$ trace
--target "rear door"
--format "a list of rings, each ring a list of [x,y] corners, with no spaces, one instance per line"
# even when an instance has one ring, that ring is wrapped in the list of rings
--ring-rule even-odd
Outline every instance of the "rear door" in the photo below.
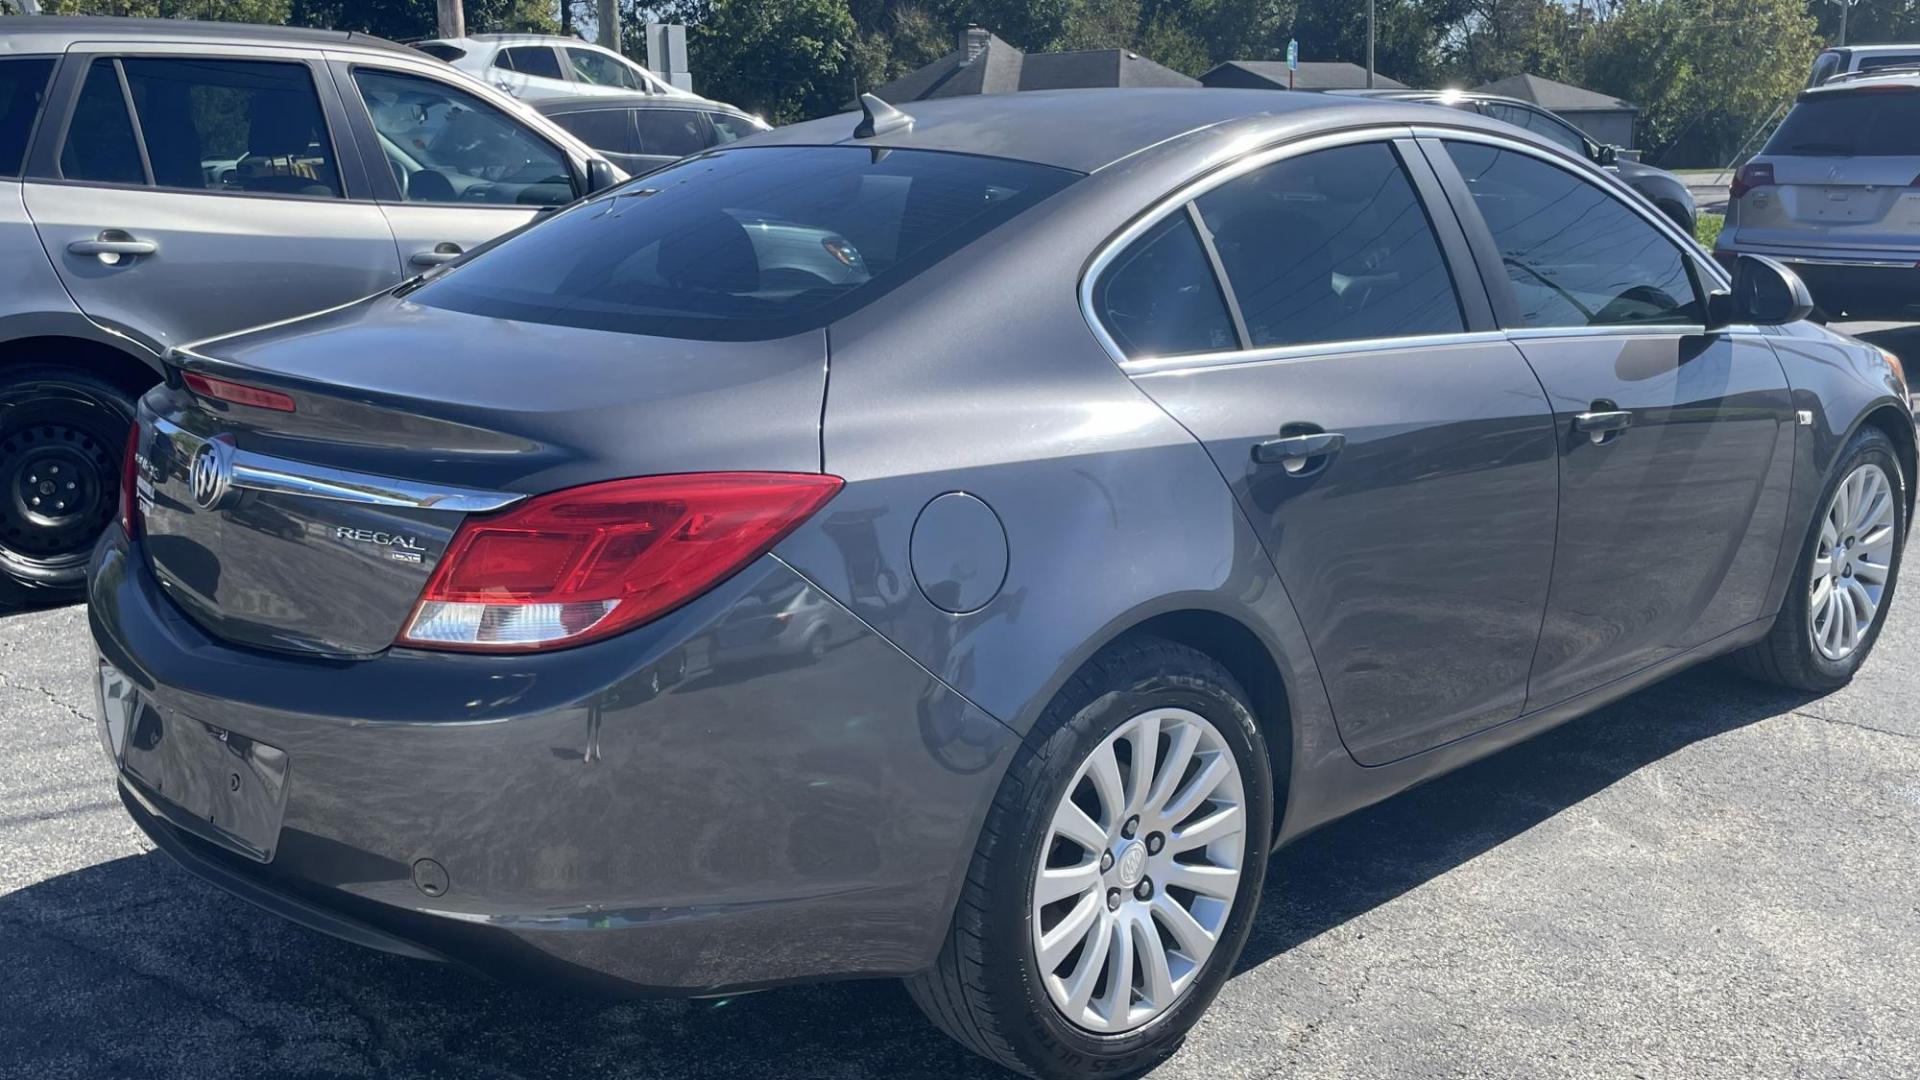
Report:
[[[1767,341],[1752,327],[1704,330],[1704,266],[1652,211],[1538,150],[1465,136],[1424,142],[1481,254],[1496,310],[1553,403],[1560,467],[1558,537],[1544,625],[1529,684],[1528,709],[1550,706],[1705,642],[1758,618],[1782,538],[1791,473],[1794,417],[1784,372]]]
[[[1381,764],[1519,716],[1546,597],[1554,543],[1557,480],[1551,412],[1538,382],[1517,349],[1497,333],[1456,224],[1426,211],[1439,197],[1414,142],[1376,137],[1285,156],[1207,190],[1145,231],[1109,262],[1088,299],[1142,388],[1202,440],[1267,546],[1305,627],[1346,747],[1364,764]]]
[[[77,304],[95,322],[133,335],[156,348],[305,313],[377,291],[401,280],[390,231],[368,194],[358,158],[338,133],[339,104],[325,75],[310,58],[290,50],[75,47],[61,68],[23,195],[43,246]]]
[[[572,87],[562,66],[556,48],[543,44],[505,46],[496,53],[486,80],[507,93],[520,97],[571,92]]]
[[[644,154],[664,162],[702,152],[715,142],[715,137],[703,111],[695,108],[650,108],[635,110],[634,116],[641,149]]]
[[[1772,183],[1753,186],[1741,196],[1737,217],[1739,243],[1768,249],[1813,246],[1859,251],[1920,248],[1920,97],[1920,87],[1900,83],[1824,89],[1803,95],[1744,175],[1750,177],[1759,165],[1771,169]]]
[[[583,190],[568,152],[516,116],[449,80],[426,73],[357,60],[335,60],[332,67],[365,158],[370,162],[370,179],[407,273],[419,273],[532,220],[542,210],[568,203]]]

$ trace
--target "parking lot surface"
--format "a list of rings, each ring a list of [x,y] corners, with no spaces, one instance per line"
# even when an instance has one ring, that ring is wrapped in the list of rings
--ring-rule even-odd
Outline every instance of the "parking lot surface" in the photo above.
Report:
[[[1911,989],[1920,965],[1920,718],[1913,709],[1920,624],[1910,601],[1896,604],[1876,652],[1853,687],[1820,699],[1782,693],[1710,667],[1697,670],[1317,833],[1279,855],[1242,969],[1164,1076],[1897,1077],[1920,1075],[1920,1008]],[[891,982],[842,983],[702,1002],[615,1001],[489,984],[452,970],[359,950],[279,921],[186,876],[140,837],[118,807],[96,734],[84,609],[67,607],[0,618],[0,1077],[426,1077],[968,1077],[998,1075],[934,1033]]]
[[[1786,693],[1703,667],[1310,836],[1274,859],[1258,924],[1238,975],[1162,1077],[1908,1077],[1920,1075],[1920,891],[1914,888],[1920,857],[1920,619],[1910,598],[1895,604],[1876,652],[1852,687],[1822,698]],[[99,745],[84,608],[70,607],[0,616],[0,1080],[72,1077],[980,1077],[1001,1075],[937,1035],[892,982],[840,983],[708,1001],[617,1001],[487,983],[456,971],[359,950],[282,922],[189,877],[147,844],[120,810]],[[1899,350],[1906,330],[1851,326]]]

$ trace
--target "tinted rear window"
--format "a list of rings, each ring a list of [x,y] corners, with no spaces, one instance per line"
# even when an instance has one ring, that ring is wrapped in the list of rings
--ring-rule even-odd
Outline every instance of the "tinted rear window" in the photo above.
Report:
[[[1769,156],[1920,156],[1920,91],[1902,87],[1808,94],[1795,104],[1762,152]]]
[[[410,293],[410,299],[430,306],[516,320],[673,337],[736,340],[781,337],[826,325],[889,291],[1065,186],[1079,174],[1036,164],[939,152],[838,147],[765,147],[703,155],[636,180],[504,241],[486,254]]]

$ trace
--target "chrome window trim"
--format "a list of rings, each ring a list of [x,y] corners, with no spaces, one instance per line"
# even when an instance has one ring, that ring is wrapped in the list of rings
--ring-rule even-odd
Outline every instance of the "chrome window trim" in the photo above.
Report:
[[[1102,245],[1083,272],[1077,287],[1081,312],[1094,337],[1123,372],[1133,377],[1379,351],[1562,338],[1666,335],[1699,336],[1708,332],[1701,324],[1656,324],[1571,327],[1520,328],[1326,342],[1153,357],[1128,358],[1098,318],[1093,298],[1094,285],[1119,253],[1165,218],[1211,190],[1267,164],[1315,151],[1366,142],[1383,142],[1410,137],[1479,142],[1525,153],[1580,177],[1580,168],[1568,167],[1568,155],[1560,149],[1534,146],[1501,134],[1472,129],[1426,125],[1387,124],[1311,137],[1255,150],[1181,186],[1156,201]],[[1676,243],[1713,283],[1731,289],[1731,277],[1702,248],[1650,205],[1635,205],[1645,200],[1596,166],[1587,165],[1586,181],[1602,178],[1601,188]],[[1756,326],[1722,327],[1714,333],[1759,333]],[[1606,181],[1619,185],[1628,197],[1606,188]]]
[[[1415,138],[1472,142],[1491,145],[1526,154],[1595,185],[1642,218],[1678,245],[1682,251],[1723,287],[1731,289],[1731,278],[1693,237],[1683,232],[1654,207],[1615,176],[1589,164],[1583,169],[1569,167],[1569,156],[1558,150],[1548,150],[1501,134],[1469,129],[1417,125],[1412,130]]]
[[[1131,376],[1146,376],[1200,369],[1229,367],[1349,354],[1408,349],[1424,349],[1448,346],[1491,343],[1506,340],[1506,332],[1495,330],[1431,335],[1417,335],[1224,351],[1166,357],[1144,357],[1122,363],[1122,367]]]
[[[231,489],[286,494],[365,505],[476,513],[501,509],[524,499],[526,495],[444,486],[291,461],[236,448],[232,455]],[[164,418],[155,417],[151,423],[157,435],[175,444],[178,458],[189,460],[208,439]]]
[[[1095,284],[1118,254],[1164,218],[1208,192],[1265,165],[1315,151],[1368,142],[1385,142],[1407,138],[1413,129],[1401,122],[1319,135],[1254,150],[1185,183],[1154,202],[1119,231],[1106,239],[1082,272],[1077,290],[1082,315],[1094,336],[1115,363],[1127,374],[1278,358],[1251,355],[1275,350],[1235,350],[1157,358],[1128,359],[1096,314],[1093,297]],[[1313,355],[1351,344],[1368,345],[1364,342],[1340,342],[1284,347],[1310,350]]]

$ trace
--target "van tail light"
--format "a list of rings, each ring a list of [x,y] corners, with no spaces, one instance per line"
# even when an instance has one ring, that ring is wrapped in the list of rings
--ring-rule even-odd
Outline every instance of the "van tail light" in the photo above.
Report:
[[[397,643],[407,646],[489,652],[529,651],[575,645],[630,629],[690,601],[764,554],[833,497],[843,484],[839,477],[800,473],[722,472],[645,477],[594,484],[539,496],[496,514],[469,517],[455,533]]]
[[[134,421],[130,427],[124,451],[120,480],[120,525],[129,539],[138,539],[140,535],[140,523],[138,503],[139,453],[142,431],[138,421]]]
[[[1750,163],[1739,168],[1730,184],[1729,193],[1730,199],[1739,199],[1749,191],[1759,187],[1775,186],[1774,166],[1770,163]]]
[[[284,393],[195,373],[184,373],[183,380],[188,387],[199,395],[216,400],[291,413],[295,411],[295,404],[292,397]]]

